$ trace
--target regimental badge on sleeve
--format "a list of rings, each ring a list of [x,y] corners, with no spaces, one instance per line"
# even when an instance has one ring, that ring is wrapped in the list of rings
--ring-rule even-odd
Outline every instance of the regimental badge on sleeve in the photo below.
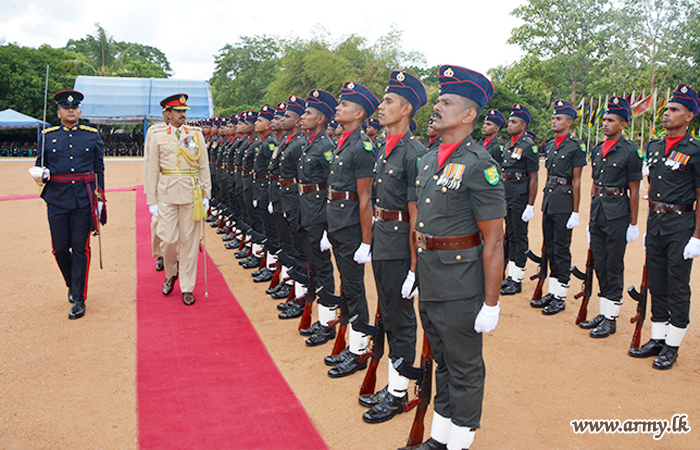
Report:
[[[363,142],[363,146],[366,151],[371,151],[373,150],[373,146],[371,142],[365,142],[367,141]]]
[[[535,146],[532,146],[532,149],[533,153],[537,154],[538,152],[538,148],[535,144]]]
[[[323,155],[327,162],[331,162],[332,160],[332,151],[330,150],[326,152]]]
[[[274,145],[276,144],[271,143],[267,145],[269,146],[268,147],[270,151],[274,151],[276,146]]]
[[[644,158],[644,152],[642,148],[640,147],[638,147],[637,150],[637,154],[639,157],[639,158],[643,160]]]
[[[586,148],[584,144],[582,144],[584,143],[580,144],[580,147],[581,151],[586,152]]]
[[[494,185],[498,184],[500,177],[498,169],[495,165],[484,170],[484,174],[486,179],[489,184]]]

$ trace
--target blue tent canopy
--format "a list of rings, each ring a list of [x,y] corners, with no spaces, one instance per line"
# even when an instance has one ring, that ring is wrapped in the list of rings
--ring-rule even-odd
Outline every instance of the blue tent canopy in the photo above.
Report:
[[[162,109],[159,104],[161,100],[173,94],[184,93],[188,95],[188,105],[191,109],[187,113],[188,119],[201,119],[213,116],[213,101],[210,87],[208,82],[203,80],[180,80],[176,79],[78,76],[75,82],[74,89],[84,94],[85,98],[81,104],[82,116],[92,124],[138,124],[144,121],[153,122],[162,121]]]
[[[15,111],[11,109],[7,109],[0,112],[0,128],[5,129],[32,128],[41,128],[45,124],[47,127],[51,125],[40,120]]]

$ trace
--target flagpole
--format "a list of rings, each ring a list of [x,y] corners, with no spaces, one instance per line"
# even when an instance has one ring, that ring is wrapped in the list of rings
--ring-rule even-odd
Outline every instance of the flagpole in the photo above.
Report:
[[[579,133],[579,138],[582,138],[582,132],[583,122],[585,114],[584,115],[585,101],[585,95],[581,100],[579,104],[581,105],[581,117]]]
[[[596,136],[594,144],[598,144],[599,134],[599,119],[601,111],[601,96],[599,96],[598,104],[598,108],[596,114],[595,120],[596,126]]]
[[[634,133],[635,117],[633,111],[632,112],[632,119],[631,128],[630,132],[629,139],[634,140]],[[633,105],[635,102],[635,92],[633,89],[633,91],[630,98],[630,105]]]
[[[653,113],[652,123],[649,132],[649,137],[648,141],[650,141],[652,136],[653,131],[655,131],[656,121],[656,109],[658,92],[658,88],[655,87],[654,90],[653,100],[652,115]]]
[[[589,112],[588,129],[587,148],[590,148],[590,142],[591,126],[590,121],[592,113],[592,105],[593,97],[592,95],[589,101]]]

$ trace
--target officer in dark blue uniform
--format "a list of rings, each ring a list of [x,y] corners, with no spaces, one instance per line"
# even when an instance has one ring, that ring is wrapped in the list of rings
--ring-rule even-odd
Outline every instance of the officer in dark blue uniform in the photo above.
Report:
[[[80,103],[84,97],[82,93],[75,91],[60,91],[53,96],[59,106],[57,113],[62,125],[49,128],[44,131],[45,149],[43,161],[45,186],[41,194],[48,206],[48,217],[52,241],[53,253],[69,290],[68,296],[73,305],[68,319],[76,319],[84,316],[88,282],[88,270],[91,254],[89,242],[90,232],[98,229],[98,219],[102,224],[106,223],[106,211],[104,207],[104,165],[102,140],[97,129],[78,124],[81,116]],[[36,164],[41,166],[42,156],[40,151]]]

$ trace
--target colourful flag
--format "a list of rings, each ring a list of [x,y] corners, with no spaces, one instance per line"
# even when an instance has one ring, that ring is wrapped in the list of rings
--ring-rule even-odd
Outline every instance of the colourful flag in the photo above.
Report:
[[[593,126],[594,125],[597,125],[600,121],[602,116],[606,113],[606,109],[607,108],[601,107],[597,112],[595,116],[592,121]]]
[[[661,115],[663,113],[667,103],[667,96],[665,93],[664,96],[661,102],[660,106],[657,111],[656,115],[657,117]]]
[[[595,121],[597,116],[598,108],[595,106],[593,106],[589,116],[588,125],[590,127],[594,126],[596,122]]]
[[[637,117],[653,108],[653,94],[651,94],[645,98],[640,100],[632,105],[631,110],[632,108],[633,117]]]
[[[584,108],[584,98],[582,98],[577,108],[577,118],[581,116],[583,112]]]

